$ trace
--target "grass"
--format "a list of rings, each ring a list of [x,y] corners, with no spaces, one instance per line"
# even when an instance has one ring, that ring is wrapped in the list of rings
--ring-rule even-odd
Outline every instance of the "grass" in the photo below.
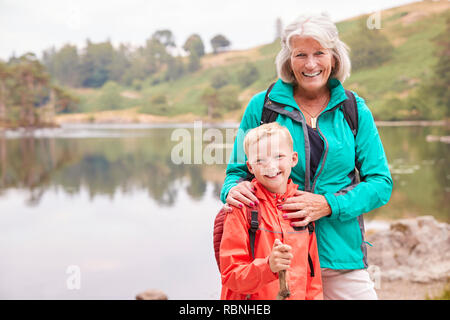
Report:
[[[425,299],[428,300],[450,300],[450,283],[448,280],[444,288],[441,293],[437,296],[430,297],[427,293],[427,295]]]

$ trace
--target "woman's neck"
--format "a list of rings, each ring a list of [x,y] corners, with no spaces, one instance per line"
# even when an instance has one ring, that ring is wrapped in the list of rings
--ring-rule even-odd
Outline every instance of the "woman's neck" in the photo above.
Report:
[[[294,89],[294,97],[299,99],[303,101],[305,103],[311,102],[312,103],[319,101],[324,100],[324,97],[328,97],[330,93],[330,90],[326,86],[314,91],[305,90],[299,86],[295,86]]]

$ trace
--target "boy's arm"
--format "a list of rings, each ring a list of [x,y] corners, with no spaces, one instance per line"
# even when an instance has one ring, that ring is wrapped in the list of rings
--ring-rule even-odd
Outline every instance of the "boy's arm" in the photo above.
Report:
[[[270,282],[278,279],[277,274],[272,272],[269,267],[268,258],[257,258],[252,260],[250,250],[247,219],[244,213],[241,209],[234,208],[227,216],[225,220],[223,236],[220,249],[220,260],[222,284],[234,292],[242,294],[250,294],[258,292],[260,288]]]

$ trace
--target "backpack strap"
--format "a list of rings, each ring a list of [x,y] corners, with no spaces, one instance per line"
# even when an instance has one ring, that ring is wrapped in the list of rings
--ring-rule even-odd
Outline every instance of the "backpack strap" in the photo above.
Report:
[[[358,129],[358,111],[356,99],[353,93],[349,90],[345,90],[345,94],[347,95],[347,99],[343,102],[342,106],[342,110],[344,115],[344,117],[353,133],[355,140],[357,135]],[[355,154],[355,168],[353,172],[353,177],[352,179],[354,183],[359,183],[361,180],[359,169],[360,169],[360,164],[356,158]]]
[[[271,100],[269,98],[269,94],[275,84],[275,82],[271,84],[267,90],[265,95],[263,109],[261,117],[260,125],[273,122],[275,121],[278,115],[278,113],[266,107],[269,104],[271,104]]]
[[[313,277],[315,276],[314,267],[313,263],[309,250],[308,251],[308,262],[310,269],[310,276]],[[314,230],[314,226],[313,222],[310,222],[307,226],[310,237],[313,234]]]
[[[260,220],[258,206],[256,209],[252,209],[248,207],[247,208],[247,217],[250,227],[248,231],[249,235],[250,248],[251,250],[252,260],[256,259],[255,258],[255,246],[256,232],[258,229]]]
[[[347,99],[343,102],[342,106],[343,114],[344,112],[344,117],[348,124],[351,129],[355,139],[358,131],[358,114],[357,103],[354,95],[351,91],[346,89],[345,92]]]

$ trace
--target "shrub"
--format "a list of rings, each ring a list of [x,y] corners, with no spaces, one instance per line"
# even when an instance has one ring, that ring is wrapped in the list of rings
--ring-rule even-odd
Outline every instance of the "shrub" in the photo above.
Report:
[[[257,80],[259,76],[259,72],[255,65],[251,63],[246,63],[242,69],[238,72],[238,81],[242,88],[246,88]]]

